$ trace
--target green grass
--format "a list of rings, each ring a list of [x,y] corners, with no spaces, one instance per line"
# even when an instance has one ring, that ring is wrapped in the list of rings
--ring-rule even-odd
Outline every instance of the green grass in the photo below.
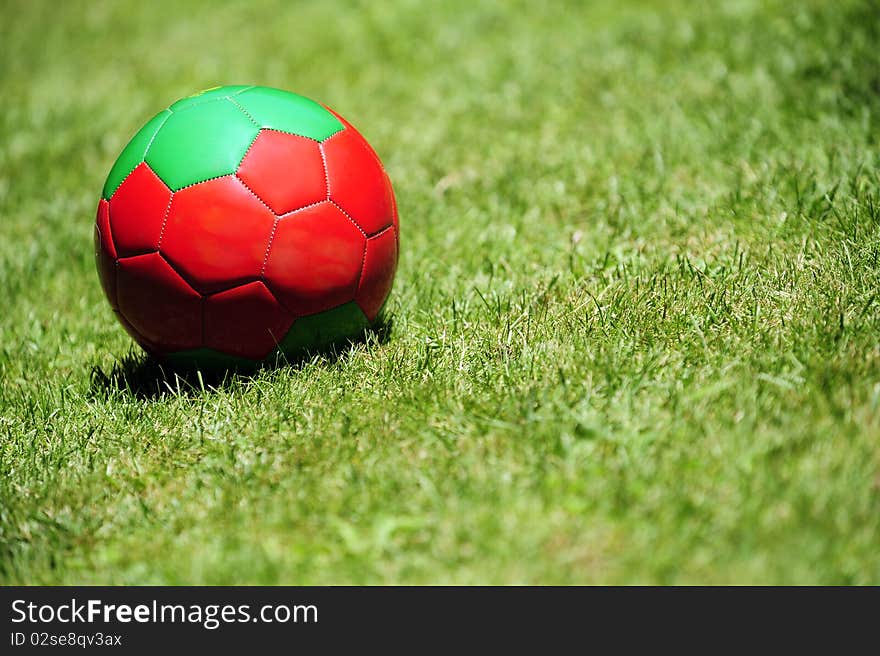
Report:
[[[573,3],[346,3],[323,0],[296,7],[284,4],[4,2],[0,6],[0,438],[0,580],[4,583],[880,583],[880,49],[880,6],[877,2]],[[331,104],[362,130],[383,158],[396,186],[402,222],[402,260],[391,301],[391,332],[339,354],[202,388],[198,378],[157,377],[112,317],[95,276],[91,240],[94,209],[111,163],[134,130],[173,99],[223,83],[263,84],[289,89]]]

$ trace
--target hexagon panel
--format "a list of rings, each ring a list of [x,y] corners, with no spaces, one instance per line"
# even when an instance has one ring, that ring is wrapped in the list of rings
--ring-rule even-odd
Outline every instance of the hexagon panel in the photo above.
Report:
[[[223,353],[248,359],[259,360],[269,355],[284,337],[293,322],[293,316],[283,309],[262,282],[257,281],[209,296],[205,299],[204,320],[204,345]]]
[[[254,87],[235,96],[234,102],[238,104],[262,127],[291,133],[321,141],[343,129],[342,123],[324,107],[308,98],[282,90],[265,87]]]
[[[360,275],[365,247],[365,239],[360,230],[331,203],[325,202],[287,216],[279,220],[264,271],[264,277],[270,289],[288,310],[298,316],[316,313],[353,300]]]
[[[352,128],[346,128],[344,132],[338,133],[321,145],[325,156],[330,198],[337,204],[368,234],[375,234],[392,224],[394,202],[390,184],[378,158],[364,138]]]
[[[174,194],[160,244],[160,250],[195,289],[207,294],[255,280],[260,277],[275,219],[275,215],[234,176],[227,176],[188,187]]]
[[[215,100],[192,105],[172,113],[156,134],[145,158],[147,162],[160,178],[173,190],[235,172],[243,157],[260,130],[230,99],[221,97]]]

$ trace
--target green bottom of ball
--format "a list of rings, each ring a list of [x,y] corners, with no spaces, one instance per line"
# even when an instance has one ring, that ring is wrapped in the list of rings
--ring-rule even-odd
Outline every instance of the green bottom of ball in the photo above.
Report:
[[[202,348],[166,354],[160,359],[177,368],[214,371],[231,369],[240,370],[255,369],[262,366],[282,365],[297,362],[314,354],[330,351],[361,339],[371,327],[380,323],[381,319],[371,324],[358,305],[354,301],[321,313],[296,319],[288,332],[271,354],[262,360],[253,360],[234,356],[209,348]]]

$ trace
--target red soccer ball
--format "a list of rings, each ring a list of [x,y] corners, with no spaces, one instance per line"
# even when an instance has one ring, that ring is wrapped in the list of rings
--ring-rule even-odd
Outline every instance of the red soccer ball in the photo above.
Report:
[[[200,365],[253,363],[301,353],[352,338],[376,322],[392,286],[398,258],[399,226],[392,186],[376,153],[359,133],[337,113],[300,95],[263,87],[219,87],[176,102],[148,122],[127,145],[110,171],[98,208],[95,236],[98,273],[106,296],[123,326],[146,351],[162,360]]]

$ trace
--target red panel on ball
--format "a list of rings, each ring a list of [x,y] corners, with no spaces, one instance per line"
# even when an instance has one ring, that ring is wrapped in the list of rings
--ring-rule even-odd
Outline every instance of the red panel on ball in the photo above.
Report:
[[[123,182],[110,199],[109,212],[113,238],[119,257],[125,257],[157,250],[162,225],[171,195],[170,191],[145,162],[141,162]]]
[[[117,305],[116,296],[116,254],[110,231],[109,216],[109,205],[106,200],[101,199],[98,206],[94,237],[94,242],[96,258],[96,266],[102,288],[111,306],[115,309]]]
[[[256,360],[265,359],[285,336],[293,321],[293,317],[283,309],[262,282],[257,281],[206,297],[204,313],[204,345],[230,355]]]
[[[360,230],[332,203],[326,202],[289,215],[279,220],[269,254],[264,274],[270,288],[287,309],[298,316],[320,312],[353,300],[363,260],[365,239]]]
[[[390,227],[381,233],[367,240],[367,244],[363,270],[355,299],[370,321],[375,320],[381,308],[391,289],[397,264],[398,246],[394,227]]]
[[[392,225],[394,226],[395,236],[399,249],[400,232],[398,211],[396,199],[390,179],[386,173],[385,180],[386,184],[391,197],[392,207]]]
[[[115,246],[113,242],[109,218],[109,202],[101,198],[99,202],[96,215],[96,226],[100,233],[100,245],[109,257],[114,262],[117,257]]]
[[[225,176],[182,189],[174,194],[160,245],[161,251],[197,290],[209,293],[259,279],[275,219],[273,213],[234,176]]]
[[[354,128],[347,126],[345,130],[334,135],[322,143],[327,169],[330,198],[336,203],[368,234],[375,234],[393,223],[393,202],[391,189],[378,157],[367,142]]]
[[[314,140],[273,130],[263,130],[253,144],[239,167],[237,176],[277,214],[284,214],[320,201],[327,197],[326,178],[319,146]]]
[[[136,330],[134,328],[126,319],[118,309],[113,311],[117,319],[129,335],[133,339],[148,353],[155,356],[161,356],[164,351],[153,344]]]
[[[202,298],[171,267],[157,252],[144,255],[120,259],[118,264],[117,291],[119,310],[135,332],[146,340],[145,347],[164,352],[201,347],[202,337]]]

